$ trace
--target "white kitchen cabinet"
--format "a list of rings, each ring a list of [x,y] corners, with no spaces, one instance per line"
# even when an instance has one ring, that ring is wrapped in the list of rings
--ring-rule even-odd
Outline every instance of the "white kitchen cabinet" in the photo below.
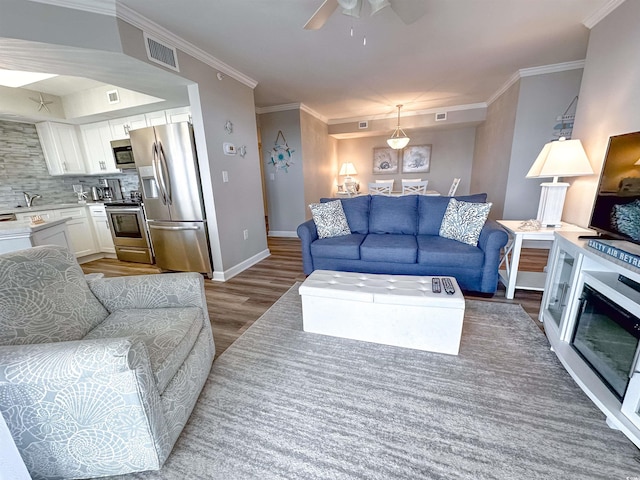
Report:
[[[70,175],[85,174],[86,172],[84,161],[78,138],[76,127],[72,125],[50,122],[43,122],[36,124],[36,129],[38,134],[48,170],[51,175]]]
[[[85,156],[87,174],[97,174],[122,173],[116,166],[110,142],[112,139],[109,121],[80,125],[81,138]]]
[[[152,112],[145,115],[146,122],[148,127],[149,126],[162,125],[167,124],[167,119],[165,111],[158,111],[156,112]]]
[[[96,253],[97,249],[93,234],[93,229],[90,220],[87,215],[87,209],[83,206],[63,209],[56,209],[52,211],[54,219],[69,217],[71,218],[67,222],[67,226],[71,240],[72,246],[76,257],[80,257]]]
[[[139,115],[109,120],[110,127],[112,140],[129,139],[129,131],[141,128],[148,126],[146,118],[144,114]]]
[[[43,220],[48,221],[54,219],[53,210],[40,210],[42,211],[20,212],[15,212],[16,220],[20,221],[25,220],[31,220],[31,216],[39,215]]]
[[[101,253],[110,253],[115,254],[115,248],[112,237],[104,205],[90,205],[89,208],[90,214],[92,218],[98,248]]]
[[[167,123],[191,122],[191,111],[190,107],[181,107],[173,109],[167,110],[166,109],[165,114],[167,119]]]

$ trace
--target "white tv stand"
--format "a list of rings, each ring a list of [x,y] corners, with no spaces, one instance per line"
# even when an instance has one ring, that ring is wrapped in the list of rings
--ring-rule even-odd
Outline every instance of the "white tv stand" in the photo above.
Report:
[[[595,290],[634,315],[640,318],[640,293],[618,281],[618,274],[640,283],[640,270],[605,254],[597,252],[586,245],[587,241],[577,238],[580,234],[576,232],[556,232],[553,246],[549,257],[548,272],[539,317],[544,324],[546,334],[553,350],[567,371],[594,403],[607,416],[607,425],[622,432],[640,449],[640,364],[638,350],[634,358],[633,373],[622,402],[612,393],[604,382],[572,347],[571,343],[577,320],[580,301],[584,285],[588,284]]]

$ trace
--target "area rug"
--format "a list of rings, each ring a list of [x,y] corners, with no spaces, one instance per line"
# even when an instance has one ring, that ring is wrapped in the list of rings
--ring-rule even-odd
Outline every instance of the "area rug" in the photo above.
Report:
[[[302,329],[301,304],[296,285],[217,359],[196,408],[162,470],[118,477],[129,479],[363,479],[624,479],[640,475],[639,451],[624,435],[607,427],[604,416],[579,389],[550,350],[545,337],[519,305],[467,300],[460,355],[452,356],[305,333]]]

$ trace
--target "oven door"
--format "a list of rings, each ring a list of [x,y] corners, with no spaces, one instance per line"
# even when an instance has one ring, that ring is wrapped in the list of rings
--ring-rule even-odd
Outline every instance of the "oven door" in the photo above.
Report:
[[[123,246],[147,248],[149,246],[142,207],[106,207],[106,212],[115,246]]]

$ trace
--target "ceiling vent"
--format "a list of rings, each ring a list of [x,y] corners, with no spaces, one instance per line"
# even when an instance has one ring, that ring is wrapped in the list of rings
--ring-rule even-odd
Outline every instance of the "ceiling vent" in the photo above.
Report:
[[[358,128],[361,129],[367,129],[368,127],[368,121],[359,121],[358,124]]]
[[[164,66],[175,71],[179,71],[177,60],[177,52],[175,48],[164,44],[158,40],[144,33],[145,46],[147,54],[149,60]]]
[[[445,121],[447,118],[447,113],[445,112],[441,112],[443,113],[436,113],[435,116],[435,121]]]
[[[120,100],[118,90],[111,90],[106,92],[107,98],[109,104],[116,104],[120,102]]]

